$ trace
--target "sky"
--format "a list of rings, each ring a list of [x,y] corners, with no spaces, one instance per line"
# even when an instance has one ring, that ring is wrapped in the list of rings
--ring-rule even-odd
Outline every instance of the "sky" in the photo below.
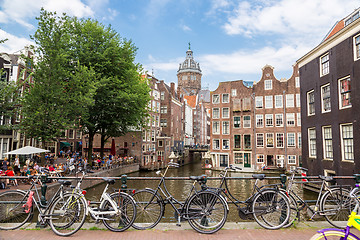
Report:
[[[190,42],[194,58],[200,65],[202,72],[202,88],[214,90],[218,87],[219,82],[239,80],[252,81],[260,81],[262,69],[266,64],[273,66],[275,75],[278,79],[292,77],[292,67],[297,60],[319,44],[337,21],[342,19],[360,7],[360,0],[246,0],[94,0],[0,0],[0,38],[9,40],[0,46],[0,52],[13,53],[21,49],[26,45],[33,44],[30,37],[37,29],[37,18],[42,7],[49,11],[53,11],[83,18],[93,18],[106,25],[111,25],[123,38],[131,39],[137,48],[136,62],[141,64],[146,71],[153,73],[155,77],[168,83],[173,82],[177,83],[177,71],[180,65],[185,59],[187,50]]]

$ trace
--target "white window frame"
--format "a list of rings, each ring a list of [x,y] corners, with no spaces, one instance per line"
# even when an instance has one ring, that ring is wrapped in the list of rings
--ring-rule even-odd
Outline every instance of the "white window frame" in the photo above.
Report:
[[[302,148],[302,144],[301,133],[297,133],[298,144],[298,148]]]
[[[264,80],[264,90],[272,90],[272,80],[270,79],[266,79],[268,80]]]
[[[340,124],[340,129],[341,143],[342,161],[353,162],[354,162],[354,133],[353,124],[349,123],[351,124],[347,123],[349,124]],[[351,146],[352,151],[351,156],[352,154],[352,158],[347,158],[346,155],[346,149],[349,149],[349,145],[347,145],[345,146],[344,136],[343,129],[346,126],[351,126],[352,136],[351,140],[349,137],[349,141],[351,141]]]
[[[265,127],[272,127],[274,126],[273,115],[274,114],[265,114]],[[270,125],[270,121],[267,120],[271,120],[271,123]]]
[[[291,108],[295,107],[294,94],[286,94],[286,108]]]
[[[300,88],[300,77],[295,77],[295,86],[296,88]]]
[[[231,96],[233,97],[237,96],[237,89],[231,89]]]
[[[287,147],[295,148],[296,146],[296,133],[287,133]],[[293,141],[291,142],[290,141],[291,139]],[[291,144],[292,143],[293,143],[293,145]]]
[[[320,77],[324,76],[328,74],[329,74],[330,68],[329,62],[330,58],[329,59],[329,54],[327,51],[327,53],[321,56],[319,60],[320,70]],[[324,59],[327,57],[327,60]]]
[[[225,93],[223,94],[222,95],[222,103],[229,103],[230,101],[230,94],[229,93]],[[224,100],[224,96],[227,96],[227,100]]]
[[[220,121],[213,121],[212,128],[212,133],[215,134],[220,134]],[[218,125],[218,128],[214,128],[215,125]]]
[[[322,113],[332,112],[331,111],[331,97],[330,93],[331,93],[330,83],[326,84],[322,86],[321,87],[321,109]],[[325,110],[324,94],[323,90],[327,87],[329,87],[329,98],[328,96],[330,103],[329,101],[330,107],[330,109],[329,110]]]
[[[311,90],[307,92],[307,116],[311,116],[315,115],[315,95],[314,90]],[[310,102],[310,94],[313,94],[314,96],[314,100],[311,104],[314,104],[313,105],[314,107],[313,112],[310,112],[310,106],[313,106],[309,104],[311,103]]]
[[[220,150],[220,139],[213,139],[213,150]],[[215,142],[218,142],[218,146],[217,148]]]
[[[213,119],[219,119],[220,117],[220,108],[214,108],[212,109]],[[214,113],[217,111],[217,114]]]
[[[250,115],[247,115],[243,116],[243,128],[251,128],[251,116]],[[245,117],[249,117],[249,120],[245,120]]]
[[[257,114],[256,117],[256,128],[263,128],[264,125],[263,114]]]
[[[283,127],[284,125],[284,118],[283,114],[275,114],[275,126],[278,127]],[[281,125],[278,125],[277,123],[277,119],[280,119],[280,118],[277,118],[277,116],[281,116],[281,120],[282,121]]]
[[[316,144],[316,129],[314,128],[308,128],[308,138],[309,150],[308,148],[309,152],[309,158],[316,158],[316,151],[317,153]],[[312,136],[311,133],[314,133]],[[313,149],[312,147],[313,145]]]
[[[332,130],[331,126],[322,126],[322,131],[323,145],[323,149],[324,159],[329,160],[333,160],[333,147],[332,134]],[[326,134],[326,130],[330,130],[330,137],[325,135],[327,135],[329,134]],[[329,151],[329,146],[331,149],[331,151]]]
[[[257,163],[259,163],[257,164],[264,163],[264,155],[262,154],[257,154]]]
[[[213,94],[212,97],[212,103],[215,104],[219,104],[220,102],[220,95],[218,94]],[[216,96],[218,98],[216,101]]]
[[[275,108],[283,108],[283,95],[275,95]]]
[[[351,98],[351,80],[350,76],[347,76],[338,80],[339,100],[339,110],[344,109],[352,107]],[[346,92],[342,93],[341,90],[341,81],[349,79],[350,81],[350,90]],[[342,94],[344,94],[349,93],[350,95],[350,104],[346,106],[342,106]]]
[[[291,165],[289,164],[293,165],[296,165],[296,155],[288,155],[288,164]]]
[[[300,94],[295,94],[296,102],[296,107],[300,108],[301,106]]]
[[[360,34],[359,34],[355,36],[354,35],[353,42],[354,57],[354,61],[356,61],[360,59]],[[358,44],[356,40],[356,39],[358,38],[359,39]]]
[[[276,133],[276,148],[284,148],[285,144],[285,142],[284,133]],[[278,137],[281,136],[282,136],[282,145],[278,144],[281,142],[278,141]]]
[[[230,133],[230,122],[228,121],[222,121],[222,134],[225,135],[229,135]]]
[[[301,126],[301,113],[296,113],[296,116],[297,126]]]
[[[262,109],[264,107],[263,104],[263,96],[256,96],[255,99],[255,107],[258,109]]]
[[[233,116],[233,128],[241,128],[241,116]],[[235,123],[238,123],[239,126],[235,126]],[[238,118],[240,120],[235,120],[235,118]]]
[[[274,143],[274,133],[266,133],[266,148],[274,148],[275,144]],[[272,146],[270,145],[268,145],[268,141],[269,143],[268,139],[271,139],[272,138]],[[272,137],[270,137],[271,135]]]
[[[226,107],[224,108],[222,108],[222,118],[230,118],[230,108]],[[227,109],[227,114],[224,114],[224,110],[225,112]]]
[[[295,125],[295,113],[286,113],[286,126],[290,127],[294,127]],[[289,124],[289,121],[293,121],[293,124]]]
[[[264,134],[262,133],[256,133],[256,147],[263,148],[264,146]],[[262,146],[260,143],[259,145],[259,140],[262,140]]]
[[[228,139],[222,139],[222,150],[230,150],[230,140]],[[228,144],[226,147],[225,142],[229,143]]]
[[[265,96],[265,109],[272,109],[273,107],[273,96],[271,95],[267,95],[269,96]]]

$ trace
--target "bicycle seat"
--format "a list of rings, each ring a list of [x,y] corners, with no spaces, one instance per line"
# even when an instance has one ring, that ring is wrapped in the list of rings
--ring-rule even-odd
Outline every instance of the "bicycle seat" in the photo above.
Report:
[[[262,180],[265,179],[265,174],[253,174],[252,177],[256,179]]]
[[[319,178],[324,181],[329,182],[335,181],[334,180],[332,176],[325,176],[319,175]]]
[[[108,183],[109,185],[110,183],[110,185],[115,183],[115,179],[105,177],[101,178]]]
[[[192,180],[201,181],[203,181],[207,179],[207,176],[206,175],[202,175],[200,176],[192,176],[188,177]]]
[[[70,186],[71,185],[71,181],[65,180],[58,180],[58,183],[62,184],[60,185]]]

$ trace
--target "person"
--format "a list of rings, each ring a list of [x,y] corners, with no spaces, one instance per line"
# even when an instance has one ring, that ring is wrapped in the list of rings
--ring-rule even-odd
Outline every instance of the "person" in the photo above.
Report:
[[[27,166],[28,168],[30,164],[30,159],[28,157],[25,163]]]
[[[49,168],[50,173],[51,172],[55,171],[55,167],[54,169],[53,165],[49,165],[48,170]]]
[[[10,165],[8,168],[9,169],[5,171],[5,175],[8,176],[15,176],[13,169]],[[6,181],[7,186],[10,182],[10,180],[14,181],[15,185],[17,186],[18,184],[16,179],[14,178],[10,178],[6,179]]]
[[[2,168],[4,172],[5,171],[8,170],[9,162],[8,163],[7,158],[5,158],[3,162]]]
[[[14,166],[17,166],[20,170],[21,166],[20,168],[20,163],[18,155],[16,155],[15,159]]]
[[[35,161],[33,168],[37,171],[39,171],[39,166]]]

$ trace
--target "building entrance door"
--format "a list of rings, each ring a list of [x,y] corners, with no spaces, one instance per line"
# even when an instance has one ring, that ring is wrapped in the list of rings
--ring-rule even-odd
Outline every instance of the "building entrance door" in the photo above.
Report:
[[[272,155],[267,155],[267,164],[265,165],[270,166],[274,166],[275,165],[274,160],[274,156]]]
[[[220,155],[220,167],[228,167],[228,155]]]
[[[249,153],[244,153],[244,167],[249,168],[251,167],[251,154]]]

